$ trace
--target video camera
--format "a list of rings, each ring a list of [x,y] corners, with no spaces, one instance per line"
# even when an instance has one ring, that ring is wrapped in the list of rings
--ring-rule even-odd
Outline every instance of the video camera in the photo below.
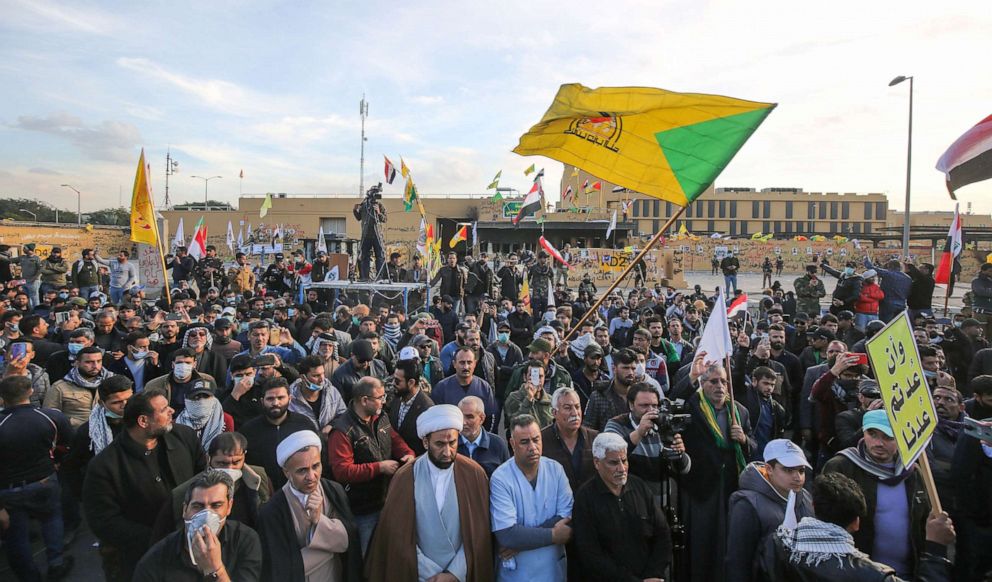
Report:
[[[366,198],[370,200],[378,200],[382,198],[382,184],[381,182],[371,187],[370,187],[366,194]]]
[[[663,457],[670,460],[675,460],[681,457],[680,453],[674,452],[671,448],[675,435],[683,432],[691,424],[692,418],[687,409],[684,400],[680,399],[672,400],[665,398],[659,404],[658,417],[655,421],[655,428],[665,446]]]

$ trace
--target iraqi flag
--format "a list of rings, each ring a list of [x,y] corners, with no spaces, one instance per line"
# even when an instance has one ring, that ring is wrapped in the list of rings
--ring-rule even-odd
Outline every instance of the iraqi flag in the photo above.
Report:
[[[960,271],[960,264],[957,259],[962,249],[962,224],[957,205],[956,206],[954,216],[945,242],[945,246],[938,266],[934,277],[936,283],[948,285],[948,296],[953,292],[953,285],[955,277]]]
[[[747,293],[742,293],[733,300],[727,307],[727,318],[732,318],[741,313],[745,313],[747,309],[748,299]]]
[[[570,267],[569,263],[565,261],[560,253],[551,243],[546,240],[544,236],[541,236],[539,239],[540,246],[550,255],[557,261],[567,267]]]
[[[188,250],[189,255],[198,260],[206,256],[207,228],[202,217],[198,221],[195,228],[194,233],[191,239]]]
[[[542,206],[543,190],[539,181],[534,183],[534,185],[530,191],[526,196],[517,215],[512,221],[514,225],[518,225],[521,220],[527,216],[534,215]]]
[[[951,197],[955,199],[955,191],[963,186],[992,178],[992,114],[971,128],[958,138],[945,152],[937,162],[936,168],[945,174],[947,187]]]
[[[392,184],[395,179],[397,173],[396,169],[394,165],[388,158],[389,157],[384,156],[384,172],[385,180],[388,184]]]

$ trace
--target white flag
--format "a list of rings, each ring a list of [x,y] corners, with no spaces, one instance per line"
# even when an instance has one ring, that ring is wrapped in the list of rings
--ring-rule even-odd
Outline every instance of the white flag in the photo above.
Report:
[[[327,252],[327,248],[325,239],[325,235],[321,224],[319,227],[317,243],[316,244],[316,250],[319,254],[319,252]]]
[[[184,218],[180,217],[176,232],[174,239],[172,243],[172,251],[174,252],[176,248],[181,247],[186,245],[184,231],[183,219]]]
[[[474,221],[472,228],[472,245],[475,246],[479,245],[479,242],[477,229],[478,225],[478,221]]]
[[[706,351],[706,362],[723,363],[727,357],[733,355],[733,343],[730,336],[727,315],[727,310],[722,288],[718,290],[718,294],[712,309],[711,315],[703,330],[697,353]]]
[[[239,231],[237,239],[237,247],[239,251],[243,248],[244,244],[244,234],[243,227],[239,227]]]
[[[227,229],[226,242],[227,245],[232,252],[234,252],[234,248],[235,240],[234,238],[232,222],[229,220]]]
[[[613,231],[616,227],[617,223],[617,210],[614,210],[612,216],[609,226],[606,233],[605,238],[608,239]]]
[[[555,300],[552,288],[552,287],[549,283],[548,288],[548,307],[552,307],[556,306]]]
[[[337,265],[334,265],[325,277],[325,281],[336,281],[340,280],[340,274],[339,269]]]

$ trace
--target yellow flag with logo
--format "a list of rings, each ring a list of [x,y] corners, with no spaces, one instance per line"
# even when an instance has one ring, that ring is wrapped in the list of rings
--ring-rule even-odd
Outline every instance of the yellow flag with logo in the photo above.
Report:
[[[132,195],[131,220],[131,233],[130,240],[139,243],[143,243],[154,246],[158,245],[158,234],[154,206],[152,202],[143,149],[142,150],[139,159]]]
[[[514,152],[524,156],[542,155],[579,168],[597,177],[636,192],[686,206],[707,189],[776,105],[715,95],[680,93],[655,88],[617,87],[591,89],[578,84],[566,84],[561,86],[551,106],[540,121],[522,136]]]

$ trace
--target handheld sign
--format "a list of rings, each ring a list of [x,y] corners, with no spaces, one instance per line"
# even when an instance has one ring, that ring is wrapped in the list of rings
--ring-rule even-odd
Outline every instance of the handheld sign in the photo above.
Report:
[[[895,438],[902,463],[906,468],[919,459],[922,477],[935,514],[942,511],[925,450],[936,428],[938,419],[929,387],[925,378],[917,346],[914,340],[908,312],[905,311],[890,322],[866,343],[866,350],[879,385],[883,403]]]
[[[910,466],[926,447],[937,425],[938,420],[928,385],[926,381],[907,312],[902,313],[891,321],[871,339],[866,342],[866,349],[878,382],[884,405],[898,445],[899,454],[904,466]]]

